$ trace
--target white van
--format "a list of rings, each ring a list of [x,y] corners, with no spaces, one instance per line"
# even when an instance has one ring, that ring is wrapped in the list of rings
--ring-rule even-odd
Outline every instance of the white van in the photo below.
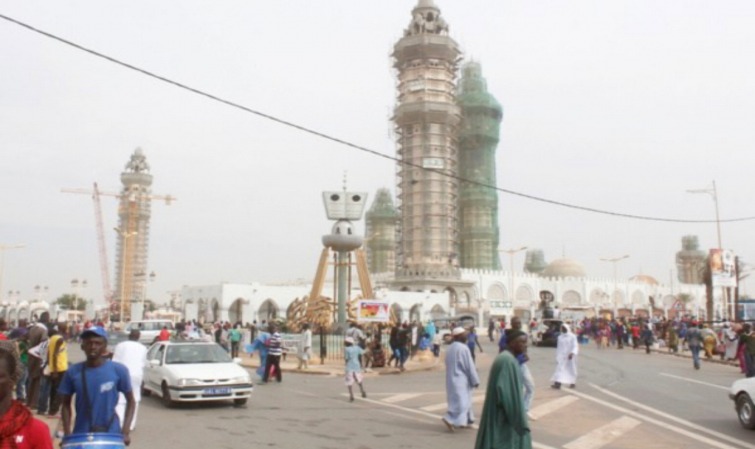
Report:
[[[169,320],[163,320],[157,319],[155,320],[142,320],[129,322],[126,326],[123,331],[127,337],[131,330],[136,329],[140,330],[140,337],[139,342],[149,346],[152,344],[159,335],[164,326],[172,333],[174,329],[174,323]]]

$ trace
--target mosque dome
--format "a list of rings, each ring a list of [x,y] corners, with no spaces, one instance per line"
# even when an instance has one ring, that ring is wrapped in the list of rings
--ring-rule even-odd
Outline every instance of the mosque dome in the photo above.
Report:
[[[546,266],[544,270],[539,274],[543,277],[551,277],[555,278],[572,277],[579,278],[586,277],[586,272],[583,266],[578,262],[572,259],[564,258],[554,260]]]
[[[654,277],[647,275],[643,274],[639,274],[629,278],[629,282],[633,282],[644,283],[650,285],[659,285],[659,283]]]

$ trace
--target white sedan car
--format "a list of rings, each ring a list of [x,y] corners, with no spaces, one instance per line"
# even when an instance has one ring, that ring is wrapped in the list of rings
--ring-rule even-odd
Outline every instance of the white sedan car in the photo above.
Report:
[[[147,352],[148,365],[144,370],[142,392],[147,397],[153,392],[161,396],[163,403],[169,407],[176,402],[183,402],[233,400],[235,405],[245,405],[253,389],[250,373],[240,365],[241,359],[231,359],[230,355],[218,344],[201,341],[181,342],[161,341],[154,344]]]
[[[755,398],[755,378],[743,378],[735,381],[730,388],[729,397],[734,401],[738,419],[741,425],[748,429],[755,429],[755,406],[752,399]]]

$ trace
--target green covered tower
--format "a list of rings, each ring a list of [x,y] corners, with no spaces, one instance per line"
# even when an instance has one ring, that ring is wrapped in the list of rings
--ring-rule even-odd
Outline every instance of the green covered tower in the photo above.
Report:
[[[463,66],[457,94],[457,101],[461,109],[462,118],[459,131],[459,177],[490,186],[496,186],[496,171],[495,154],[499,139],[500,125],[502,118],[502,107],[488,91],[486,81],[482,76],[480,63],[470,62]],[[498,214],[498,195],[494,189],[467,182],[461,182],[459,193],[460,241],[460,263],[463,268],[497,270],[501,268],[498,251],[499,239]]]
[[[395,256],[396,242],[395,238],[398,214],[394,205],[391,192],[384,188],[377,191],[374,202],[366,214],[366,247],[368,267],[371,273],[382,273],[393,272],[396,268]]]

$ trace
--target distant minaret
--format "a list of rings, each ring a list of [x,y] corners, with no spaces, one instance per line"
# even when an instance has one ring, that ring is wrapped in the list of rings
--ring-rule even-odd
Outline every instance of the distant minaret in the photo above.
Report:
[[[366,214],[366,247],[368,267],[371,273],[383,273],[392,272],[396,269],[395,258],[396,242],[395,237],[398,215],[394,206],[391,193],[388,189],[383,188],[378,190],[373,204]]]
[[[412,12],[412,20],[401,39],[394,46],[393,58],[398,78],[398,102],[393,117],[397,138],[397,157],[416,166],[398,165],[397,194],[399,218],[396,279],[396,287],[414,290],[442,288],[451,280],[459,279],[458,192],[458,180],[441,174],[458,175],[457,137],[460,113],[455,96],[455,81],[460,53],[457,43],[448,36],[448,26],[432,0],[420,0]]]
[[[121,181],[123,185],[119,206],[119,223],[117,241],[116,268],[116,287],[113,295],[117,300],[117,309],[112,312],[119,313],[123,309],[124,315],[121,320],[131,317],[131,303],[141,301],[143,295],[146,278],[151,208],[151,187],[153,179],[150,169],[142,150],[138,147],[134,152],[121,175]],[[133,317],[138,320],[143,317]]]
[[[499,139],[499,131],[502,118],[502,108],[498,102],[487,90],[486,80],[482,76],[480,63],[470,62],[463,67],[457,98],[461,109],[462,119],[459,134],[459,173],[461,178],[492,187],[496,187],[496,165],[495,154]],[[496,270],[501,268],[498,250],[499,240],[498,215],[498,196],[496,190],[473,183],[461,181],[459,198],[461,266],[465,268]]]

